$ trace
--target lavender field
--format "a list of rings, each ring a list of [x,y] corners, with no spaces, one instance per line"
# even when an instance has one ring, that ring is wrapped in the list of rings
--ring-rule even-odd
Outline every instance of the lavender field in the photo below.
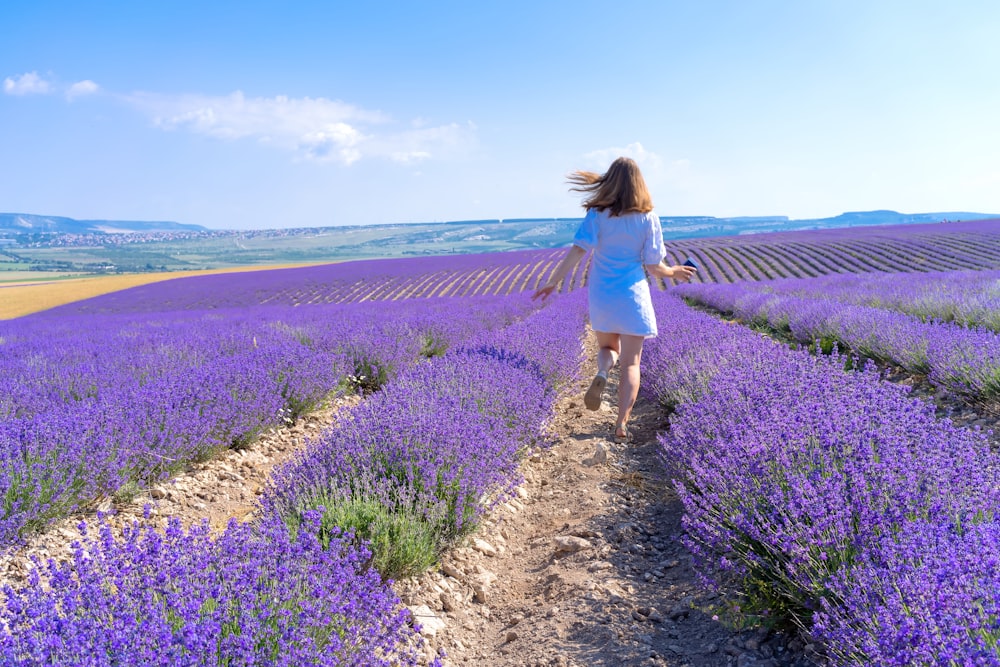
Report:
[[[56,316],[68,311],[82,313],[144,312],[160,310],[209,310],[226,307],[323,304],[471,296],[502,296],[533,290],[542,283],[559,261],[562,250],[545,249],[488,254],[363,261],[269,271],[266,280],[254,279],[252,274],[234,273],[171,281],[169,287],[156,283],[95,298],[52,311]],[[985,220],[974,222],[838,229],[671,241],[666,242],[668,263],[681,263],[690,255],[701,267],[694,283],[723,283],[850,274],[873,274],[1000,269],[1000,220]],[[581,262],[566,280],[564,290],[569,291],[586,285],[587,262]],[[668,287],[661,281],[656,282],[659,289]]]
[[[990,665],[1000,663],[997,647],[1000,579],[996,515],[1000,493],[1000,460],[982,431],[956,428],[949,420],[936,418],[933,406],[910,396],[904,387],[885,381],[874,366],[848,371],[843,357],[816,355],[805,349],[796,350],[686,307],[675,295],[660,296],[657,315],[668,323],[648,351],[646,393],[672,411],[670,428],[659,440],[686,510],[687,543],[715,586],[738,585],[738,614],[793,623],[824,643],[834,665]]]
[[[356,392],[368,397],[314,448],[280,472],[262,500],[262,518],[250,526],[235,523],[220,537],[175,526],[163,536],[140,526],[120,540],[100,528],[78,551],[75,563],[48,566],[48,573],[19,589],[4,585],[5,611],[0,646],[4,664],[190,664],[262,662],[269,664],[406,664],[415,660],[415,634],[383,579],[432,564],[437,551],[474,528],[479,517],[517,485],[517,456],[539,442],[543,421],[559,388],[578,371],[580,347],[564,340],[564,331],[583,332],[583,302],[578,296],[539,311],[529,300],[479,297],[443,301],[301,307],[280,306],[130,313],[130,302],[117,295],[115,312],[98,315],[46,314],[6,323],[2,333],[6,364],[2,432],[4,511],[2,540],[9,547],[53,519],[95,505],[100,499],[147,485],[220,448],[244,446],[260,430],[289,421],[335,393]],[[396,558],[402,542],[413,548],[402,560]],[[132,304],[145,310],[146,293]]]
[[[351,393],[364,398],[301,455],[275,472],[256,519],[216,534],[172,524],[164,534],[140,524],[120,538],[94,521],[73,562],[43,564],[27,585],[3,585],[0,648],[3,664],[415,664],[420,643],[386,580],[419,572],[465,535],[520,482],[518,463],[525,451],[548,445],[545,428],[561,390],[591,366],[581,356],[586,327],[586,264],[568,277],[561,295],[543,305],[527,297],[553,271],[561,252],[542,250],[500,254],[371,261],[171,280],[125,290],[0,323],[0,543],[6,551],[57,520],[133,494],[226,448],[246,447],[260,432],[286,424],[334,397]],[[989,221],[675,241],[668,245],[668,262],[694,256],[704,267],[695,285],[659,286],[656,297],[661,333],[646,350],[643,393],[671,416],[660,446],[686,510],[687,542],[708,583],[733,591],[733,614],[766,623],[793,624],[826,646],[832,664],[1000,664],[996,510],[1000,492],[996,455],[981,431],[959,428],[882,375],[875,363],[894,363],[985,410],[1000,398],[1000,343],[996,315],[1000,289],[1000,223]],[[777,334],[778,340],[685,305],[680,297]]]
[[[812,277],[834,274],[918,272],[963,270],[1000,269],[1000,220],[982,220],[970,222],[835,229],[672,241],[667,243],[669,258],[695,257],[702,268],[698,281],[714,283]]]
[[[926,375],[930,382],[967,399],[995,406],[1000,400],[1000,271],[903,274],[883,276],[839,276],[805,280],[781,280],[753,283],[747,282],[724,285],[685,285],[676,292],[695,302],[755,325],[767,327],[808,346],[818,346],[828,353],[835,346],[873,360],[899,365],[916,374]]]

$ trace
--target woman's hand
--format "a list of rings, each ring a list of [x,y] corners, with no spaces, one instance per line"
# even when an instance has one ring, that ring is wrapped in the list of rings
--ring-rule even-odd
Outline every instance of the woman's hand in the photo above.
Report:
[[[550,282],[535,291],[531,298],[533,301],[539,298],[541,298],[543,302],[550,296],[557,287],[557,283]]]
[[[696,274],[697,270],[696,268],[686,265],[675,265],[668,268],[670,273],[668,277],[672,279],[687,282]]]
[[[648,264],[644,266],[650,275],[660,278],[668,278],[681,281],[688,281],[697,272],[696,268],[686,265],[680,265],[668,266],[662,261],[658,264]]]
[[[543,301],[549,297],[572,269],[586,253],[585,249],[574,244],[569,248],[558,266],[545,285],[535,291],[532,297],[532,301],[541,298]]]

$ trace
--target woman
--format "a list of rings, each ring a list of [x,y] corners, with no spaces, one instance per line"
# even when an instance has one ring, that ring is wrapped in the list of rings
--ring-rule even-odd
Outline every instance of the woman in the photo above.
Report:
[[[646,272],[655,277],[687,281],[697,270],[687,265],[667,266],[663,261],[665,254],[661,227],[639,167],[632,159],[621,157],[614,161],[604,175],[579,170],[570,175],[571,190],[588,194],[583,204],[587,212],[574,238],[572,245],[548,282],[534,293],[532,299],[546,299],[587,252],[594,250],[588,281],[590,321],[599,347],[597,360],[598,370],[584,398],[585,406],[591,410],[599,409],[608,374],[617,361],[620,365],[618,414],[614,434],[616,443],[630,440],[628,423],[638,392],[640,377],[640,363],[644,339],[658,335]]]

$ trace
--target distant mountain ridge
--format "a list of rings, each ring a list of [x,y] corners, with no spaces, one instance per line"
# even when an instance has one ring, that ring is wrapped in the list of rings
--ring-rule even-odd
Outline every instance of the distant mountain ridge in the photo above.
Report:
[[[28,233],[107,234],[140,232],[209,231],[201,225],[164,221],[83,220],[66,217],[18,213],[0,213],[0,231]]]
[[[277,227],[270,229],[215,229],[169,222],[87,220],[23,214],[0,214],[0,281],[12,271],[108,273],[167,271],[257,265],[315,263],[399,257],[480,254],[519,250],[567,247],[571,244],[582,217],[494,219],[441,222],[299,227]],[[747,216],[726,218],[660,215],[665,242],[715,238],[726,244],[746,235],[877,227],[888,231],[901,226],[926,227],[932,233],[962,221],[981,227],[1000,230],[1000,215],[960,212],[906,214],[887,210],[851,212],[828,218],[796,220],[783,216]]]
[[[533,246],[551,246],[569,243],[581,218],[522,218],[467,220],[440,222],[286,228],[264,230],[212,229],[200,225],[165,221],[80,220],[67,217],[16,213],[0,213],[0,238],[21,234],[116,235],[182,232],[212,235],[279,234],[365,229],[384,230],[384,237],[370,243],[383,243],[388,240],[410,242],[434,239],[445,241],[470,234],[497,238],[530,239]],[[978,220],[1000,218],[1000,214],[989,214],[969,212],[901,213],[891,210],[875,210],[843,213],[829,218],[793,219],[786,216],[740,216],[732,217],[660,215],[665,238],[670,239],[751,234],[769,232],[879,225],[913,224]]]
[[[1000,218],[1000,214],[969,212],[902,213],[891,210],[874,210],[870,211],[846,212],[839,215],[825,218],[792,219],[785,216],[746,216],[723,218],[685,216],[681,217],[660,215],[666,238],[679,238],[683,236],[726,236],[779,231],[792,231],[864,226],[915,224],[980,220]],[[668,228],[675,228],[677,233],[671,233]]]

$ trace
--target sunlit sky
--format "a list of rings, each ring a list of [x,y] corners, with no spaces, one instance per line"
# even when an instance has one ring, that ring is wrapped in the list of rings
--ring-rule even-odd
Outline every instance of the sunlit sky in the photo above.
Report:
[[[574,169],[601,171],[619,154],[638,159],[660,215],[827,217],[846,211],[889,209],[905,212],[969,211],[1000,214],[1000,3],[993,0],[787,0],[380,2],[3,0],[0,6],[0,211],[94,219],[167,220],[221,228],[261,228],[581,215],[579,196],[567,192],[566,175]]]

